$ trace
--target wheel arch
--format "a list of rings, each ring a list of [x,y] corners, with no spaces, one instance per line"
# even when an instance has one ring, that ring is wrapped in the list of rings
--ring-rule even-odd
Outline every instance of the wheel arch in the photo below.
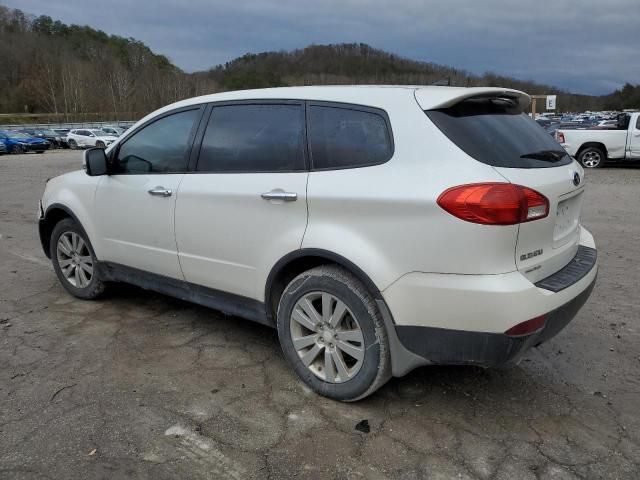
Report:
[[[362,282],[373,296],[375,300],[384,302],[381,292],[376,285],[366,273],[354,263],[343,256],[327,250],[312,248],[304,248],[289,253],[280,259],[272,268],[267,278],[265,289],[265,308],[268,319],[274,324],[279,300],[282,293],[291,280],[301,273],[317,266],[327,264],[336,264],[346,269]]]
[[[47,208],[39,222],[39,236],[43,250],[47,258],[51,258],[50,245],[51,235],[56,224],[66,218],[71,218],[83,229],[82,224],[74,212],[68,207],[58,203],[54,203]]]
[[[608,157],[608,151],[605,144],[600,142],[586,142],[581,145],[576,154],[576,157],[580,157],[578,156],[586,149],[592,147],[600,149],[604,154],[605,156],[605,161]]]

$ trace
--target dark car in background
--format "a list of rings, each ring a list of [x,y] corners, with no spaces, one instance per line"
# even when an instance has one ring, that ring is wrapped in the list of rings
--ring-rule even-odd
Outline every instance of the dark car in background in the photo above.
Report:
[[[48,141],[53,147],[58,148],[62,146],[61,136],[55,131],[50,129],[21,129],[20,132],[24,133],[36,138],[40,138]]]
[[[45,139],[33,137],[25,133],[14,131],[0,131],[0,140],[5,146],[8,151],[15,154],[30,152],[42,153],[50,148],[50,143]]]
[[[69,148],[67,136],[70,131],[70,129],[66,128],[57,128],[52,130],[55,132],[60,136],[60,143],[62,148]]]
[[[0,141],[0,155],[2,155],[8,153],[8,150],[4,143],[5,142]]]

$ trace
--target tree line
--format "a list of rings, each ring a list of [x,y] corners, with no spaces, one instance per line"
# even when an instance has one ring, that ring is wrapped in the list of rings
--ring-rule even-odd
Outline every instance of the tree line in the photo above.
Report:
[[[175,66],[165,56],[156,54],[140,41],[108,34],[87,26],[67,25],[48,16],[30,16],[19,10],[0,6],[0,113],[49,113],[64,121],[80,120],[91,114],[110,119],[135,119],[163,105],[189,97],[228,90],[283,86],[331,84],[400,84],[427,85],[436,83],[457,86],[498,86],[518,89],[533,94],[559,94],[559,108],[564,111],[640,108],[640,85],[627,85],[608,96],[575,95],[557,88],[489,73],[476,75],[466,71],[432,63],[415,61],[362,44],[313,45],[299,50],[248,54],[204,72],[186,73]]]
[[[0,113],[21,113],[44,112],[60,115],[64,121],[73,121],[88,113],[104,113],[107,118],[136,118],[163,105],[185,98],[210,92],[217,89],[210,79],[186,74],[172,64],[165,56],[156,54],[140,41],[108,34],[87,26],[68,25],[45,16],[31,17],[19,10],[0,6]]]

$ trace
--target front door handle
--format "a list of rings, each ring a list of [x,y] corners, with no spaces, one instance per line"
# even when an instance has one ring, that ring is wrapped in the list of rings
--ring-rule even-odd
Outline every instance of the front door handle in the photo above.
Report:
[[[277,200],[287,202],[297,201],[297,193],[291,192],[287,192],[274,190],[274,191],[267,192],[261,194],[261,197],[266,200]]]
[[[161,186],[157,186],[152,189],[148,190],[148,193],[155,196],[169,197],[173,194],[171,189],[167,189]]]

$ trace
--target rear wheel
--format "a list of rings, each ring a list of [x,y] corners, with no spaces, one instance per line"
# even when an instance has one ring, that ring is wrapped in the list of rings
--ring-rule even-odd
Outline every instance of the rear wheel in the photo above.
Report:
[[[25,152],[24,148],[20,145],[16,145],[18,144],[12,146],[11,152],[14,154],[21,154],[25,153]]]
[[[578,157],[579,162],[586,168],[600,168],[604,166],[605,158],[606,158],[604,152],[600,148],[596,147],[588,147],[581,151]]]
[[[78,148],[77,142],[75,140],[71,139],[68,140],[68,145],[70,149],[74,150]]]
[[[355,401],[370,395],[383,385],[391,376],[391,368],[387,336],[383,321],[374,299],[361,282],[350,273],[338,266],[320,266],[303,273],[295,278],[286,288],[279,303],[277,321],[279,339],[286,359],[301,379],[311,388],[319,394],[342,401]]]
[[[99,297],[104,291],[105,285],[99,277],[96,258],[92,247],[84,230],[72,219],[64,219],[54,226],[50,241],[50,247],[51,257],[55,272],[65,289],[78,298],[87,299],[93,299]]]

